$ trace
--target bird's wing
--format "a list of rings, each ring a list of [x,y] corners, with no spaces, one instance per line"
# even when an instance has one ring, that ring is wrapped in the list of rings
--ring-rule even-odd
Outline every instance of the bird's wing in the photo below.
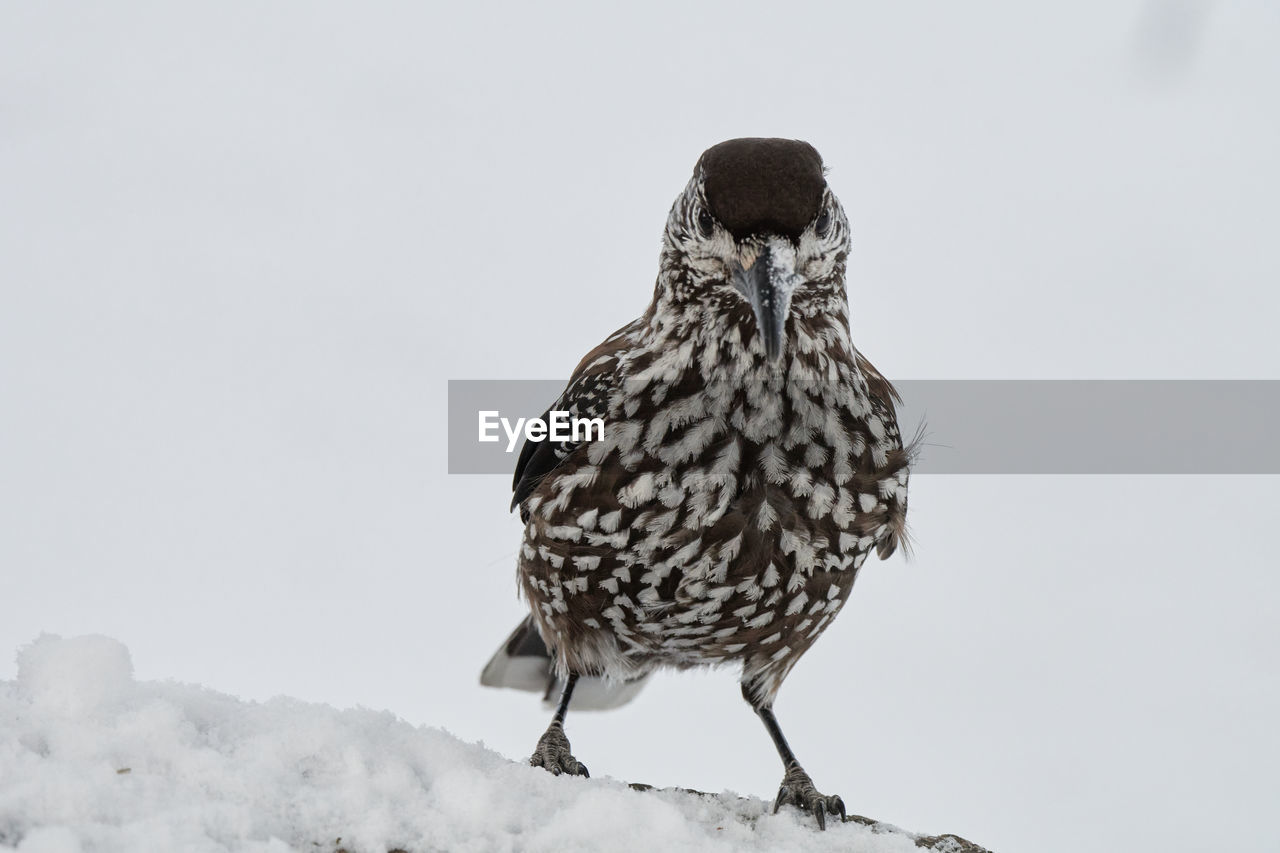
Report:
[[[631,333],[636,331],[641,321],[637,320],[615,332],[585,356],[575,370],[565,390],[542,417],[548,419],[552,411],[565,411],[572,418],[605,418],[608,413],[610,398],[616,382],[616,370],[620,356],[625,350]],[[522,520],[528,521],[528,513],[523,504],[546,476],[584,442],[578,440],[554,441],[548,440],[536,442],[526,440],[519,456],[513,480],[513,497],[510,509],[520,507]]]
[[[884,500],[889,533],[878,545],[878,554],[883,560],[891,556],[900,544],[909,551],[909,539],[906,527],[907,478],[918,447],[919,437],[904,446],[897,418],[896,405],[903,402],[895,387],[860,353],[856,353],[857,366],[866,379],[872,410],[884,426],[884,434],[880,441],[881,448],[885,453],[887,463],[875,472],[876,479],[882,482],[890,481],[896,485]]]

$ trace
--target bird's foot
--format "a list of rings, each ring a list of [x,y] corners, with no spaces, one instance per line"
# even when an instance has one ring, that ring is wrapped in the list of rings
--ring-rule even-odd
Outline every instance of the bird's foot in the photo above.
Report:
[[[531,766],[542,767],[554,775],[578,775],[589,778],[589,773],[586,766],[574,758],[570,751],[570,743],[559,722],[552,724],[540,738],[534,753],[530,760]]]
[[[808,774],[798,764],[794,763],[788,767],[776,799],[773,810],[776,815],[782,804],[791,804],[815,815],[820,830],[826,830],[826,815],[837,816],[842,821],[847,820],[845,807],[839,795],[826,796],[817,790]]]

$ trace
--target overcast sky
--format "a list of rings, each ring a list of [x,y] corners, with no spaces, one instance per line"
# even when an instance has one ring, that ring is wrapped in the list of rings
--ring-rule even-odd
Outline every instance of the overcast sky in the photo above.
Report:
[[[253,699],[278,695],[383,709],[525,757],[548,721],[534,696],[480,689],[478,670],[525,611],[514,590],[518,536],[506,477],[446,475],[446,379],[566,377],[583,352],[643,310],[651,294],[664,216],[703,148],[736,135],[777,135],[811,140],[823,154],[854,231],[849,284],[855,342],[889,378],[1280,378],[1280,52],[1280,5],[1257,3],[1097,2],[1066,4],[646,4],[637,7],[382,3],[4,3],[0,20],[0,679],[14,676],[13,652],[41,632],[110,634],[130,646],[139,676],[196,682]],[[868,564],[848,607],[785,683],[776,710],[798,754],[822,790],[840,793],[851,810],[925,832],[956,832],[999,851],[1080,851],[1104,836],[1126,851],[1270,850],[1280,748],[1280,580],[1270,546],[1280,494],[1277,477],[931,476],[912,481],[915,560]],[[569,718],[575,752],[598,776],[772,796],[782,774],[770,743],[727,672],[663,676],[623,711]]]

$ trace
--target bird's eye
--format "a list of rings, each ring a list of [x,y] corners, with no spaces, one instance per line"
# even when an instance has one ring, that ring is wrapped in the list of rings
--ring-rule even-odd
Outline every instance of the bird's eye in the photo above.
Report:
[[[714,219],[705,208],[700,208],[697,215],[698,228],[704,237],[710,237],[714,229]]]
[[[815,233],[820,237],[825,237],[829,230],[831,222],[831,217],[830,208],[824,208],[820,213],[815,221],[814,225]]]

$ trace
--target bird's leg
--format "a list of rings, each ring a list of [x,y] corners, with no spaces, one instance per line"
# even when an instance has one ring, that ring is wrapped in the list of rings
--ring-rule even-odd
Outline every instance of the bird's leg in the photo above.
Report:
[[[820,830],[825,830],[826,815],[838,815],[841,821],[847,820],[845,806],[839,796],[827,796],[818,791],[806,771],[802,768],[782,733],[771,706],[758,700],[749,685],[743,683],[742,688],[743,696],[763,722],[775,745],[784,765],[784,777],[774,804],[775,815],[783,803],[792,804],[815,815]]]
[[[539,740],[535,752],[530,760],[530,765],[542,767],[555,775],[567,774],[590,777],[586,766],[574,758],[570,751],[570,744],[564,732],[563,724],[578,676],[576,673],[569,673],[557,710],[549,727]]]

